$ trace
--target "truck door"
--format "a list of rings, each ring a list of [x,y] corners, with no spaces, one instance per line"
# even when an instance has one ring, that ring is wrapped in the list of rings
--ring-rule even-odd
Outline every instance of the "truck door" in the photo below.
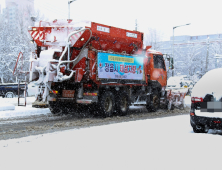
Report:
[[[154,68],[153,72],[155,75],[155,79],[160,83],[162,87],[165,86],[166,86],[167,78],[167,73],[165,64],[164,60],[163,55],[157,54],[153,54],[153,62]]]

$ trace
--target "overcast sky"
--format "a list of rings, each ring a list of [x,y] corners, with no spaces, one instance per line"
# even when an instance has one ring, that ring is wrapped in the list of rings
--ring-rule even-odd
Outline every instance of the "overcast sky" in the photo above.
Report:
[[[71,10],[70,14],[72,19],[77,20],[88,20],[131,30],[135,29],[135,21],[137,18],[138,26],[138,30],[144,32],[150,28],[155,28],[164,34],[164,39],[169,39],[173,32],[173,27],[176,26],[191,23],[191,25],[178,28],[175,29],[175,36],[180,35],[200,35],[222,33],[222,20],[220,19],[222,15],[221,4],[222,6],[222,1],[218,0],[147,0],[77,0],[70,5]],[[52,19],[68,18],[68,0],[62,0],[58,1],[52,0],[35,0],[35,7],[45,14],[45,18]],[[4,6],[4,0],[0,0],[1,6]]]

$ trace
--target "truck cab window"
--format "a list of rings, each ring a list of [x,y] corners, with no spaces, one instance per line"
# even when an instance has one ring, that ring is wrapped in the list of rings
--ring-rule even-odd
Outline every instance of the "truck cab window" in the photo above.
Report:
[[[154,64],[154,68],[160,68],[166,70],[163,57],[162,55],[153,55]]]

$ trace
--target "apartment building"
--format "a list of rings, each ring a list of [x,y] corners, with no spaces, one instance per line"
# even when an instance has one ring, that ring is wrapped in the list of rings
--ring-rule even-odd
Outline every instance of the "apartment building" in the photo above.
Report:
[[[218,34],[201,35],[193,36],[187,35],[179,36],[175,36],[170,38],[170,41],[165,41],[159,42],[158,49],[156,49],[162,52],[162,53],[167,54],[174,58],[174,71],[175,75],[178,74],[184,74],[189,75],[191,76],[197,72],[199,72],[203,74],[208,71],[217,67],[222,67],[222,58],[217,59],[216,56],[218,55],[222,56],[222,34],[218,33]]]
[[[8,22],[9,26],[11,26],[15,25],[16,22],[18,22],[18,17],[23,17],[24,20],[27,20],[30,15],[30,14],[34,12],[34,0],[5,0],[5,7],[7,7],[3,9],[3,12],[2,17]]]

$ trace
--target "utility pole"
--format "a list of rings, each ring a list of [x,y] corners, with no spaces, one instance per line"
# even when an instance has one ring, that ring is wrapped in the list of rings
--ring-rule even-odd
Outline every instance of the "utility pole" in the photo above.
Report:
[[[137,32],[137,18],[135,21],[135,29]]]
[[[70,19],[70,4],[75,1],[77,0],[70,0],[72,1],[68,1],[68,19]]]
[[[172,60],[169,62],[173,61],[174,57],[174,29],[178,27],[173,27],[173,39],[172,50],[173,48],[172,53]],[[172,68],[172,78],[174,75],[174,68]],[[172,63],[171,64],[172,66]]]

